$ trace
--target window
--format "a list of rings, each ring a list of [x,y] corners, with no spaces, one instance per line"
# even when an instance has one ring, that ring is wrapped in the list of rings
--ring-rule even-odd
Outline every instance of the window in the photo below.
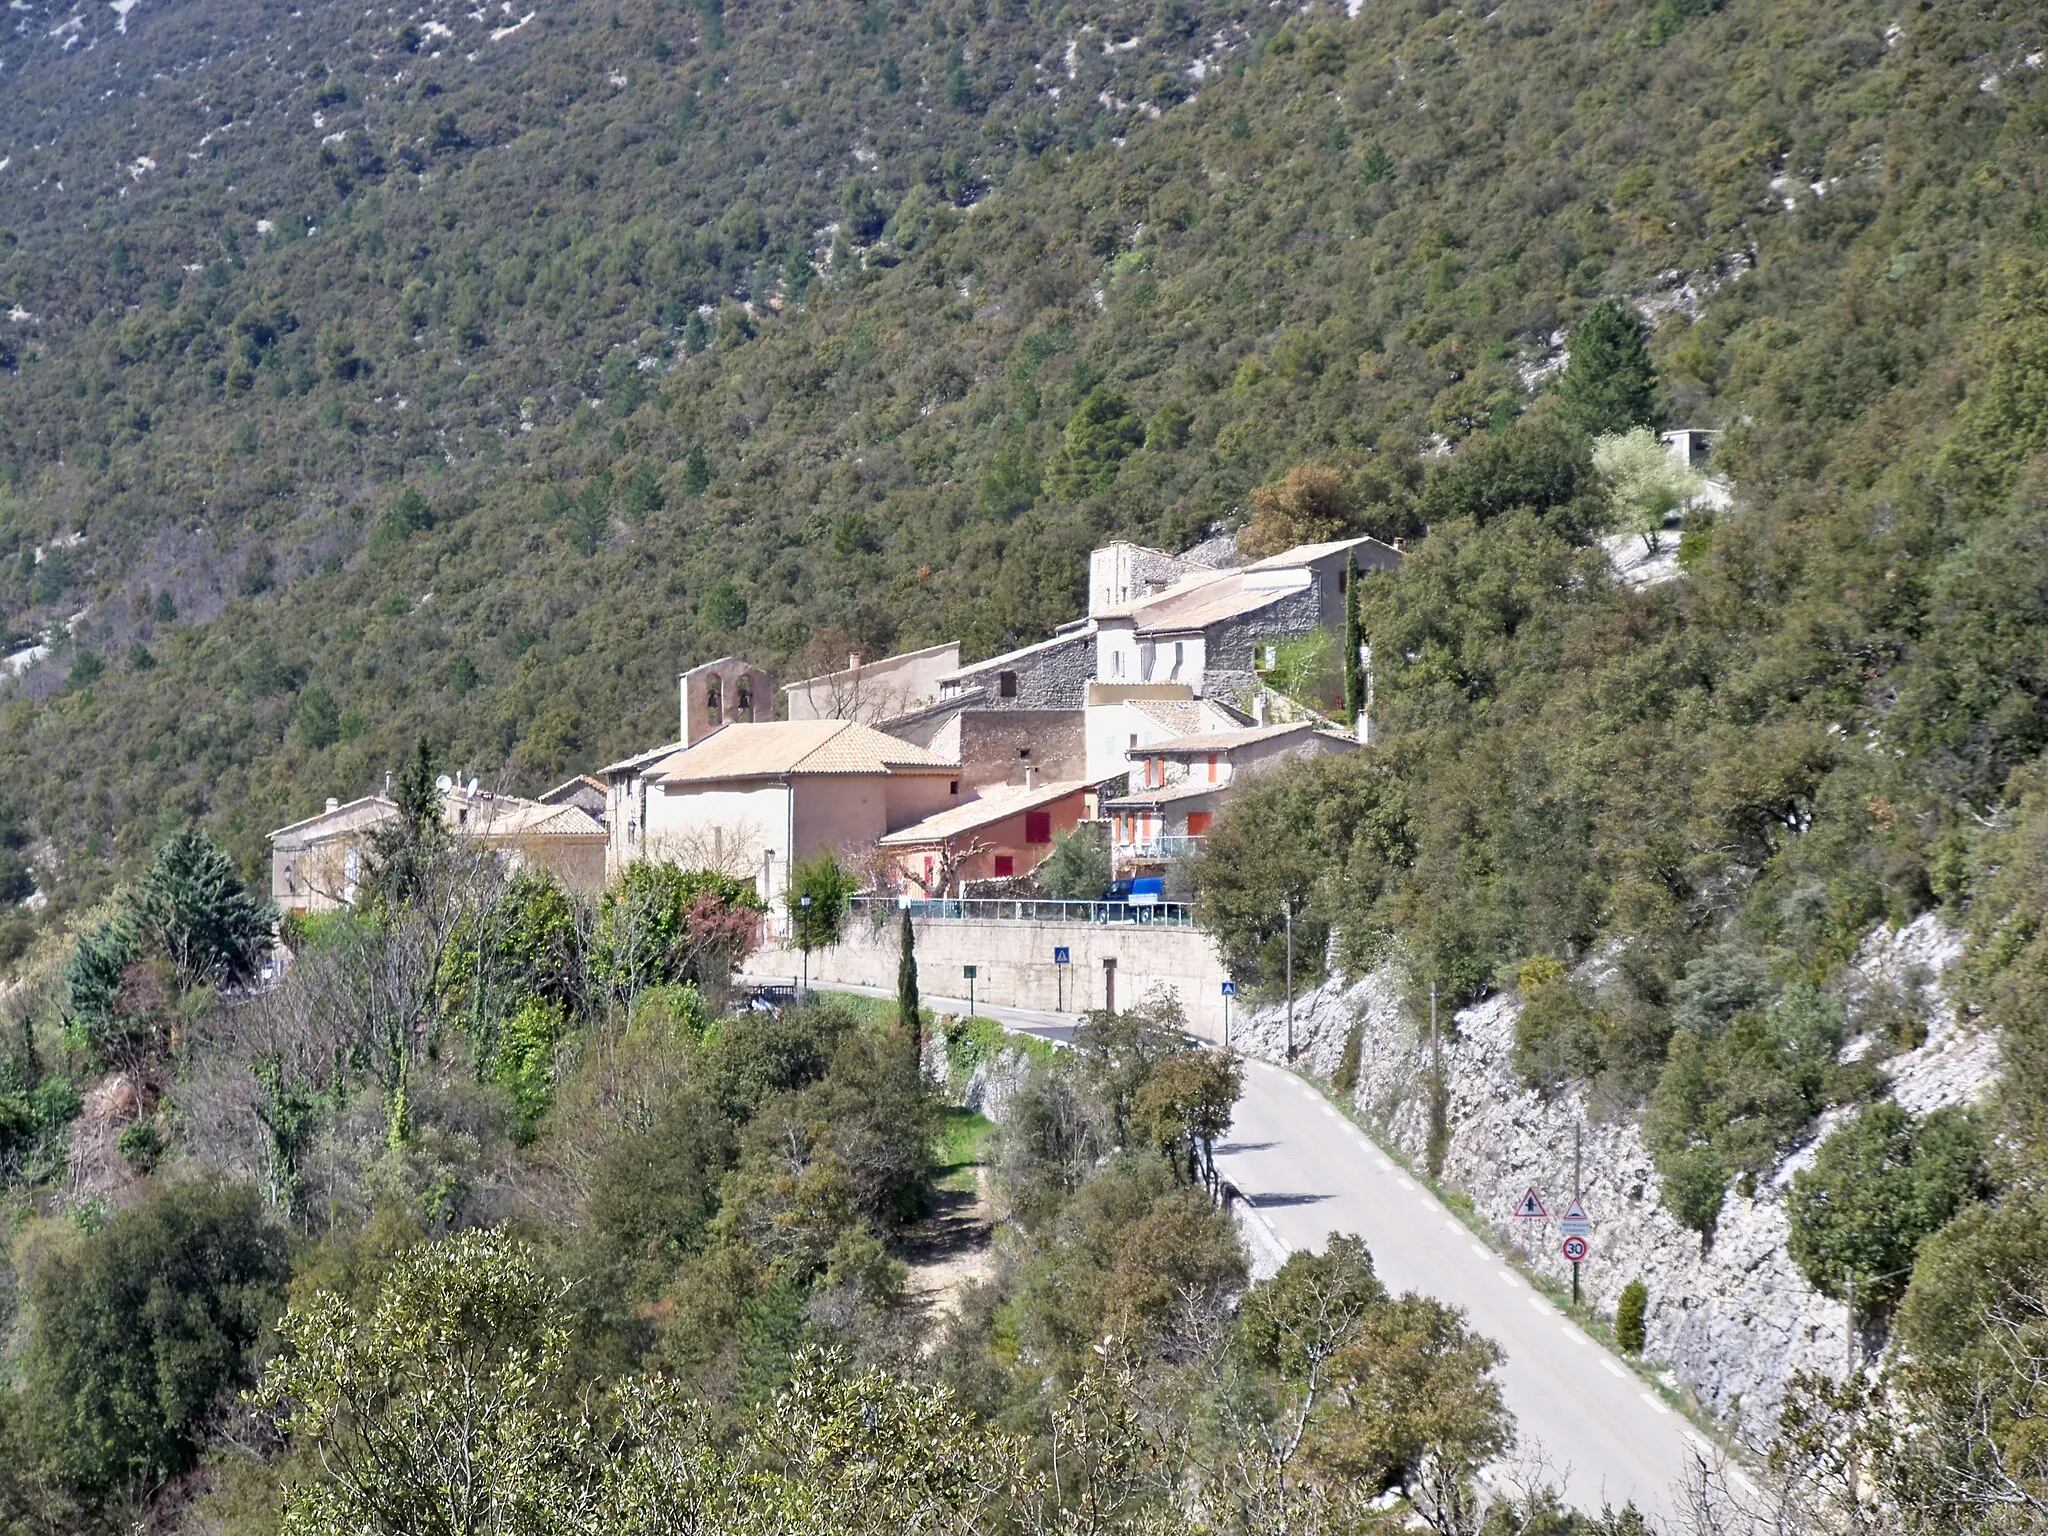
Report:
[[[1018,696],[1018,679],[1015,671],[1003,671],[998,673],[998,688],[999,698],[1013,699]]]
[[[959,780],[949,781],[949,794],[957,796],[959,792]]]
[[[1213,812],[1189,812],[1187,819],[1187,836],[1194,837],[1206,835],[1213,819]]]
[[[1019,759],[1028,761],[1031,757],[1032,753],[1030,748],[1026,747],[1018,749],[1018,755]]]
[[[1025,841],[1029,844],[1043,844],[1051,842],[1051,814],[1048,810],[1026,811],[1025,818]]]
[[[1120,649],[1112,653],[1112,677],[1121,678],[1124,673],[1124,656]]]
[[[1014,855],[1000,854],[994,857],[993,864],[994,875],[999,878],[1013,877],[1015,871]]]

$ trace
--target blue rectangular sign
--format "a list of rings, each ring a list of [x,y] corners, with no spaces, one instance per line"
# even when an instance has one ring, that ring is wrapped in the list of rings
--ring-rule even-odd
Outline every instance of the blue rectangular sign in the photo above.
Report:
[[[1236,990],[1234,981],[1226,979],[1221,983],[1221,991],[1224,996],[1234,996]]]
[[[1070,964],[1070,951],[1068,946],[1056,946],[1054,950],[1054,965],[1063,966]]]

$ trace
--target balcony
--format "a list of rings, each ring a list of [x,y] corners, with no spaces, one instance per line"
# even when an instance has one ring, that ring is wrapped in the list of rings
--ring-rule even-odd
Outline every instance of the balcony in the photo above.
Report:
[[[1133,863],[1160,863],[1191,856],[1199,852],[1207,840],[1205,835],[1166,835],[1135,842],[1113,844],[1112,857],[1119,865]]]

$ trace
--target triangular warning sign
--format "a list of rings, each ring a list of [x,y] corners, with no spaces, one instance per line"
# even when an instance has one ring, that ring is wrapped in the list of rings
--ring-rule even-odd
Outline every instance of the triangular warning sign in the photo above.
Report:
[[[1519,1219],[1544,1219],[1547,1213],[1540,1197],[1532,1186],[1525,1193],[1516,1206],[1514,1216]]]
[[[1574,1196],[1560,1217],[1560,1230],[1567,1236],[1585,1237],[1590,1235],[1592,1227],[1581,1198]]]
[[[1587,1216],[1581,1198],[1574,1196],[1568,1204],[1563,1214],[1563,1220],[1586,1220]]]

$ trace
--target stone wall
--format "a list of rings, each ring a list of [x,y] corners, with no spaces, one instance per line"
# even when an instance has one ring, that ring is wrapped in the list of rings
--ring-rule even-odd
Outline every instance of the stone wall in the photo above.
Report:
[[[1177,994],[1194,1033],[1218,1042],[1223,1038],[1223,966],[1209,937],[1195,929],[1153,924],[929,919],[913,924],[923,994],[965,997],[964,964],[977,966],[976,1003],[1073,1013],[1105,1006],[1105,960],[1116,960],[1116,1006],[1126,1009],[1161,987]],[[832,949],[812,952],[808,975],[815,987],[841,982],[894,990],[898,955],[897,925],[892,918],[876,928],[857,915],[844,942]],[[749,976],[784,980],[802,974],[802,956],[789,949],[759,951],[745,967]],[[1071,961],[1063,978],[1053,962],[1055,947],[1067,947]]]
[[[973,664],[955,675],[961,687],[982,690],[981,707],[989,709],[1079,709],[1084,705],[1086,685],[1094,676],[1095,640],[1092,632],[1083,631],[1018,652]],[[1005,671],[1016,673],[1017,691],[1014,697],[1002,698],[998,677]]]
[[[1441,1044],[1449,1100],[1443,1181],[1469,1195],[1504,1245],[1522,1246],[1524,1235],[1508,1213],[1524,1189],[1537,1187],[1553,1218],[1532,1234],[1539,1269],[1568,1283],[1554,1219],[1571,1190],[1575,1128],[1580,1138],[1581,1189],[1595,1228],[1581,1281],[1589,1300],[1610,1315],[1622,1285],[1640,1277],[1649,1290],[1648,1355],[1666,1364],[1709,1410],[1749,1434],[1768,1434],[1787,1378],[1800,1369],[1840,1374],[1845,1356],[1845,1308],[1813,1291],[1786,1253],[1785,1188],[1835,1121],[1830,1116],[1750,1199],[1731,1190],[1710,1246],[1672,1219],[1659,1204],[1660,1183],[1635,1123],[1598,1121],[1577,1091],[1547,1099],[1520,1086],[1509,1061],[1518,1002],[1499,995],[1446,1019]],[[1326,1078],[1334,1073],[1354,1018],[1363,1025],[1357,1107],[1384,1141],[1420,1165],[1428,1150],[1427,1021],[1409,1017],[1393,974],[1379,971],[1351,985],[1331,984],[1296,1002],[1297,1066]],[[1996,1042],[1959,1021],[1940,986],[1940,974],[1960,951],[1960,937],[1930,914],[1899,930],[1871,934],[1852,967],[1845,986],[1925,984],[1919,999],[1930,1031],[1925,1045],[1885,1063],[1893,1097],[1916,1112],[1981,1098],[1997,1074]],[[1241,1050],[1276,1061],[1285,1057],[1283,1014],[1262,1008],[1235,1033]]]

